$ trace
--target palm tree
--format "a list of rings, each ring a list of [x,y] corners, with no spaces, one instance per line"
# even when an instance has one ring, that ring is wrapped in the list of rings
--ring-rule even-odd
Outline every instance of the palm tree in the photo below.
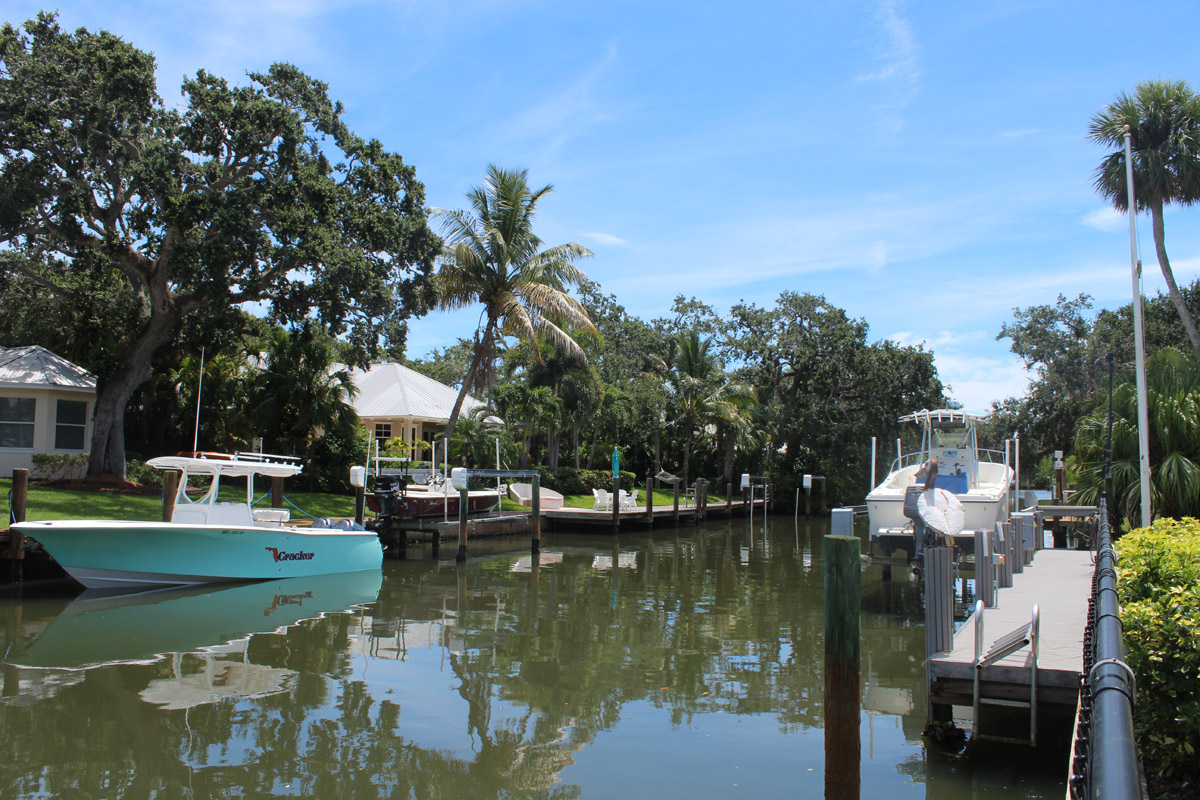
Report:
[[[1200,199],[1200,100],[1184,81],[1149,81],[1138,85],[1134,96],[1122,94],[1102,112],[1092,118],[1088,137],[1098,143],[1116,146],[1117,150],[1106,156],[1095,172],[1095,188],[1119,211],[1129,211],[1123,136],[1127,130],[1131,133],[1136,211],[1150,211],[1156,252],[1171,300],[1179,313],[1193,349],[1200,349],[1200,335],[1175,281],[1164,244],[1163,206],[1170,203],[1189,205]]]
[[[471,212],[434,209],[434,214],[442,223],[446,239],[442,266],[436,278],[439,308],[450,310],[482,303],[481,324],[474,337],[474,354],[448,422],[446,436],[452,436],[466,394],[485,358],[489,359],[504,336],[515,336],[532,344],[538,353],[537,335],[586,364],[586,355],[564,327],[595,333],[595,328],[583,307],[566,290],[587,279],[574,262],[593,254],[580,244],[570,243],[543,249],[541,240],[533,233],[532,224],[538,202],[553,190],[550,185],[532,191],[527,182],[527,170],[505,170],[490,164],[483,185],[467,193]]]
[[[719,362],[709,352],[711,340],[700,338],[696,331],[681,333],[669,340],[667,356],[657,362],[663,372],[670,405],[683,438],[682,482],[687,485],[690,459],[697,432],[722,422],[741,426],[741,411],[756,400],[748,386],[728,381]]]
[[[1200,516],[1200,368],[1195,359],[1173,348],[1164,348],[1147,361],[1147,405],[1150,431],[1151,501],[1157,517]],[[1136,386],[1125,382],[1113,390],[1113,436],[1112,471],[1114,512],[1121,514],[1132,523],[1140,507],[1140,496]],[[1090,415],[1081,419],[1076,430],[1076,456],[1080,465],[1079,489],[1072,501],[1082,504],[1096,504],[1103,489],[1103,457],[1107,436],[1107,401],[1106,397]]]

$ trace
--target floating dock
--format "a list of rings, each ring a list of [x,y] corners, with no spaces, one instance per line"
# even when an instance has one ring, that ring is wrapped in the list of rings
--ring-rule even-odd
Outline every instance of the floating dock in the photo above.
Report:
[[[996,607],[984,610],[984,651],[1005,635],[1030,622],[1033,605],[1039,605],[1040,623],[1037,669],[1037,698],[1040,706],[1063,707],[1073,713],[1077,702],[1083,661],[1083,645],[1094,566],[1092,551],[1038,549],[1032,562],[1014,576],[1012,586],[998,590]],[[953,648],[929,657],[930,704],[972,706],[975,671],[976,616],[972,614],[953,636]],[[984,668],[980,674],[981,696],[995,700],[1021,701],[1030,697],[1031,648],[1025,647]]]

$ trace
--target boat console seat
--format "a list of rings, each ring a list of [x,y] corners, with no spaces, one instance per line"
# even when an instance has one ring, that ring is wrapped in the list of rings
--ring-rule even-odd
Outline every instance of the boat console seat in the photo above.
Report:
[[[953,494],[966,494],[969,492],[968,479],[965,474],[945,475],[939,474],[936,480],[936,486]]]
[[[280,508],[257,508],[252,511],[254,522],[261,524],[278,526],[290,520],[290,513],[288,509]]]

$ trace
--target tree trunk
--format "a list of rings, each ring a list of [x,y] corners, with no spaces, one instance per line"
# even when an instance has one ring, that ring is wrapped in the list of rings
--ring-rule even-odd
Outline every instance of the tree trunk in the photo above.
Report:
[[[486,325],[484,334],[481,340],[477,341],[475,347],[471,365],[464,379],[450,416],[445,433],[445,437],[448,441],[452,436],[461,412],[462,407],[479,367],[486,352],[494,329],[494,323],[490,318]]]
[[[551,426],[548,430],[547,435],[547,457],[549,469],[557,469],[559,458],[559,432],[555,426]]]
[[[87,475],[91,477],[107,474],[125,479],[124,414],[130,398],[135,390],[150,377],[153,356],[158,349],[169,342],[179,313],[164,303],[168,310],[153,314],[144,331],[119,357],[121,366],[111,380],[107,381],[98,389],[94,414],[90,453]]]
[[[574,468],[578,470],[580,466],[580,440],[579,427],[577,423],[573,429],[573,460]]]
[[[1169,296],[1180,317],[1192,346],[1193,350],[1200,350],[1200,334],[1180,292],[1175,281],[1165,248],[1163,216],[1163,205],[1161,201],[1156,201],[1151,206],[1152,225],[1154,242],[1159,265],[1168,288]]]

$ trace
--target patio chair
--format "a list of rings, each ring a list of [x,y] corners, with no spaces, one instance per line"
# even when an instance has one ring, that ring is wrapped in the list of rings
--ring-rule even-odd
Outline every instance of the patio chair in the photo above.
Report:
[[[636,510],[638,506],[637,505],[638,489],[634,488],[631,493],[627,494],[623,491],[621,493],[621,508],[625,510]]]
[[[608,491],[601,489],[593,489],[594,501],[593,509],[599,511],[611,511],[611,496]]]

